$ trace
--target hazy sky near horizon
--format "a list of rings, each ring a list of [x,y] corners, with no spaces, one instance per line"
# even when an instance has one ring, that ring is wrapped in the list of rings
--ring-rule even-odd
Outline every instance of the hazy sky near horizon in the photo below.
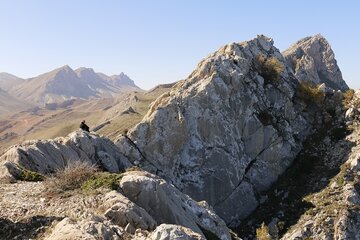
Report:
[[[135,0],[121,1],[109,0],[105,1],[87,0],[0,0],[0,72],[7,72],[25,78],[32,77],[67,64],[74,69],[84,66],[109,75],[124,72],[130,76],[141,88],[148,89],[158,84],[172,82],[185,78],[193,71],[200,60],[227,43],[236,42],[252,39],[258,34],[264,34],[273,38],[277,47],[282,51],[301,38],[321,33],[331,44],[345,80],[351,88],[360,88],[359,60],[360,56],[360,2],[353,0],[344,1],[326,0],[311,1],[307,0],[299,1],[279,0],[275,1],[185,0]]]

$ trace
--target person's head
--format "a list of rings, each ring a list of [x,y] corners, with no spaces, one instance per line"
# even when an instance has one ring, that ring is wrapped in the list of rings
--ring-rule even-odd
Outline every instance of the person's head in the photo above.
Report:
[[[81,123],[85,123],[85,119],[84,121],[83,119]]]

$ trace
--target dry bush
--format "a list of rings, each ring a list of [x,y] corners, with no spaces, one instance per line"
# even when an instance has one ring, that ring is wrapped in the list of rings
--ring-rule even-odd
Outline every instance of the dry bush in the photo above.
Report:
[[[283,65],[277,58],[273,57],[266,57],[263,55],[258,55],[256,58],[256,64],[260,75],[264,78],[265,84],[275,84],[275,85],[279,83],[279,78],[281,73],[284,69]]]
[[[354,96],[355,91],[352,89],[350,89],[346,91],[343,95],[343,100],[342,102],[344,107],[348,108],[349,107],[350,107],[351,102]]]
[[[271,240],[271,236],[270,236],[268,227],[263,223],[262,223],[261,227],[256,229],[256,239],[259,240]]]
[[[299,90],[300,96],[307,104],[311,104],[314,103],[318,105],[319,105],[324,102],[325,97],[325,93],[316,85],[310,81],[302,81],[301,83],[300,81]]]
[[[63,192],[77,189],[81,188],[82,184],[86,181],[92,176],[94,175],[97,170],[95,166],[88,164],[90,163],[79,161],[75,162],[70,164],[65,167],[65,168],[58,171],[51,177],[46,179],[44,183],[47,193],[58,194]]]

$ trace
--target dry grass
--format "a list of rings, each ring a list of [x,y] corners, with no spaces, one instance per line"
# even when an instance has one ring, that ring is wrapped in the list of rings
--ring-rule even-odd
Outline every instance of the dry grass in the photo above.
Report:
[[[45,187],[47,193],[52,195],[55,194],[60,194],[66,191],[69,191],[81,188],[82,184],[86,181],[92,176],[93,176],[98,169],[94,166],[89,164],[88,162],[77,161],[73,163],[58,171],[51,177],[46,179],[44,183]]]
[[[325,93],[316,85],[310,81],[302,81],[304,82],[300,82],[299,88],[299,92],[300,96],[307,104],[311,104],[316,103],[314,104],[320,105],[322,104],[325,98]]]
[[[353,99],[355,91],[352,89],[348,90],[343,94],[343,100],[342,102],[344,107],[348,108],[349,107],[350,107],[352,99]]]
[[[259,240],[271,240],[271,236],[270,236],[268,227],[263,223],[262,223],[261,227],[256,229],[256,239]]]
[[[281,73],[284,69],[283,65],[277,58],[273,57],[266,57],[263,55],[258,55],[256,58],[256,64],[260,75],[264,78],[265,84],[273,84],[275,85],[279,83],[279,78]]]

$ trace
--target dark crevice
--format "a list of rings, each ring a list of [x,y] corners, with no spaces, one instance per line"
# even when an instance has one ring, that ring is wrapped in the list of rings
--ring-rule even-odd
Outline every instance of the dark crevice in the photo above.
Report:
[[[298,155],[291,166],[281,175],[276,183],[272,186],[270,190],[260,193],[266,200],[247,218],[242,221],[240,225],[234,230],[238,235],[244,239],[255,239],[255,235],[256,229],[263,223],[268,224],[275,220],[278,224],[279,234],[280,238],[293,224],[296,224],[301,216],[307,211],[314,207],[312,204],[303,200],[305,196],[322,190],[329,184],[330,180],[340,171],[340,167],[345,158],[337,159],[331,159],[333,164],[327,164],[327,159],[331,158],[331,153],[332,147],[339,141],[344,141],[343,157],[348,155],[353,144],[344,139],[348,133],[343,126],[329,124],[316,132],[303,143],[303,148]],[[323,139],[330,138],[331,142],[324,146]]]

